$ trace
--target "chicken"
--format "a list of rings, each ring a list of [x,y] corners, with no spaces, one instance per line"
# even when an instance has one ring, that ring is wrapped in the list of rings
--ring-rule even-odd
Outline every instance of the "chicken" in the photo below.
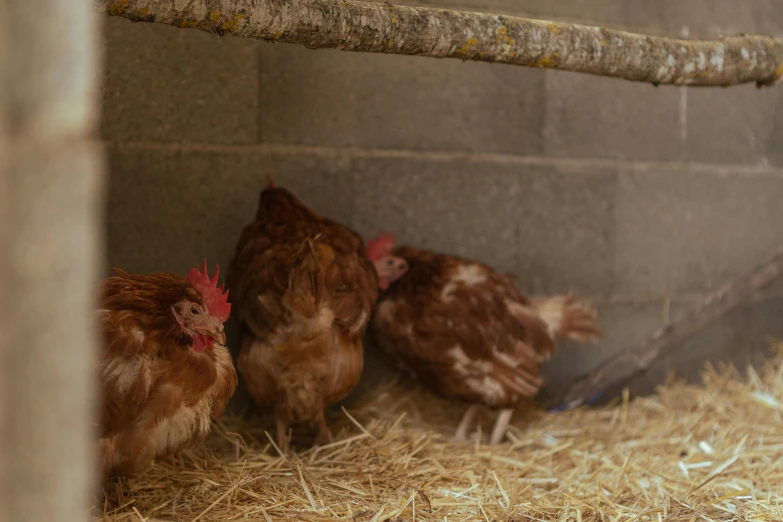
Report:
[[[378,292],[378,280],[360,236],[346,227],[315,213],[284,189],[275,187],[270,180],[262,192],[255,221],[244,229],[231,264],[229,282],[241,327],[241,349],[237,364],[251,397],[263,410],[273,413],[275,419],[277,444],[284,449],[289,425],[304,424],[317,429],[315,445],[330,441],[332,436],[326,424],[325,411],[328,406],[346,397],[357,384],[364,365],[363,338]]]
[[[538,375],[540,364],[553,353],[556,337],[581,342],[596,340],[601,335],[595,312],[571,296],[557,296],[538,301],[526,299],[517,289],[511,276],[498,274],[486,265],[451,256],[408,247],[394,248],[394,236],[386,235],[369,244],[368,251],[378,273],[389,279],[388,289],[381,294],[371,325],[372,334],[379,345],[392,354],[421,382],[443,397],[471,402],[455,434],[458,439],[466,438],[480,403],[500,411],[490,438],[490,444],[499,443],[504,436],[515,405],[522,399],[534,397],[543,382]]]
[[[206,436],[210,429],[210,418],[219,418],[237,386],[237,375],[229,352],[225,346],[224,324],[230,313],[231,306],[227,301],[229,294],[216,286],[219,269],[210,280],[205,260],[203,272],[193,268],[186,278],[166,273],[139,275],[115,269],[116,276],[107,278],[102,284],[99,316],[103,337],[103,356],[99,371],[103,397],[99,442],[105,479],[112,475],[131,476],[143,471],[157,458],[171,454]]]

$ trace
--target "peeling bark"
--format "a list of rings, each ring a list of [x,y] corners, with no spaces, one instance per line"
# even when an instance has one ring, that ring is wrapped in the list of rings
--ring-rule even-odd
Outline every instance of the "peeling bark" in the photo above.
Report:
[[[489,14],[344,0],[95,0],[98,6],[109,15],[124,17],[136,22],[151,22],[202,30],[219,35],[228,34],[263,40],[300,44],[312,49],[335,48],[347,51],[412,55],[503,63],[531,67],[550,68],[649,83],[701,86],[724,86],[752,82],[761,86],[774,84],[783,73],[783,39],[755,35],[732,36],[712,41],[678,40],[568,23],[560,23]]]
[[[577,380],[567,393],[560,409],[571,409],[590,402],[598,395],[625,385],[634,378],[649,369],[656,361],[672,352],[714,320],[744,302],[756,292],[768,285],[783,274],[783,250],[754,270],[723,285],[711,293],[696,307],[677,321],[659,329],[647,340],[635,348],[624,351],[604,362],[587,375]]]

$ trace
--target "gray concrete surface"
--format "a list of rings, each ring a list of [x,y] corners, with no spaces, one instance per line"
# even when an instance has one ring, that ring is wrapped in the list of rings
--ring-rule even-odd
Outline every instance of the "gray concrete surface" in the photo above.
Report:
[[[594,300],[608,337],[595,347],[564,346],[545,370],[553,392],[613,353],[642,339],[665,321],[661,296],[669,296],[672,319],[694,304],[707,290],[750,267],[779,248],[783,239],[783,107],[780,88],[759,91],[753,86],[725,89],[660,88],[567,73],[433,59],[344,53],[209,36],[196,31],[107,19],[104,30],[107,44],[102,135],[108,146],[111,174],[108,211],[109,264],[136,271],[186,271],[204,258],[226,265],[242,227],[252,218],[265,175],[269,173],[318,210],[369,235],[380,230],[395,232],[402,241],[472,257],[517,275],[524,290],[534,293],[573,291]],[[418,3],[602,24],[665,35],[713,36],[743,32],[783,33],[783,4],[769,0],[662,0],[655,2],[588,0],[548,1],[422,0]],[[720,320],[634,385],[640,391],[650,391],[672,369],[693,379],[705,360],[747,363],[763,355],[768,335],[783,336],[783,283],[774,290]],[[368,375],[390,371],[369,349]]]

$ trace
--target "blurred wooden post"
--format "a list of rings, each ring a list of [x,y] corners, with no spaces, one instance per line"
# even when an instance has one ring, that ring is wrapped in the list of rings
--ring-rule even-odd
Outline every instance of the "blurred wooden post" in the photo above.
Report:
[[[9,206],[10,202],[9,193],[9,177],[7,171],[7,137],[5,107],[6,58],[8,45],[7,38],[7,13],[5,0],[0,0],[0,245],[9,245],[10,239]],[[0,361],[7,361],[10,356],[10,324],[9,317],[10,313],[9,280],[9,254],[3,248],[0,252]],[[9,474],[3,471],[9,468],[4,448],[0,446],[0,521],[7,519],[4,507],[6,501],[10,478]],[[6,388],[4,384],[8,377],[3,365],[0,365],[0,444],[4,444],[6,437],[6,420],[8,416],[6,412]]]
[[[93,290],[101,269],[103,164],[99,145],[90,140],[96,122],[98,94],[97,14],[93,0],[0,0],[0,110],[0,153],[0,245],[0,351],[0,522],[86,522],[95,484],[94,430],[95,414],[93,372],[96,353]]]

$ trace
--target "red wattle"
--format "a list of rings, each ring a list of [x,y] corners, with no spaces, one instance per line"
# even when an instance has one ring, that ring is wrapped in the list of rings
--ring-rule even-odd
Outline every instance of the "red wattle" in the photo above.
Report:
[[[207,346],[206,338],[203,334],[199,334],[193,337],[193,348],[195,352],[200,353],[206,350]]]

